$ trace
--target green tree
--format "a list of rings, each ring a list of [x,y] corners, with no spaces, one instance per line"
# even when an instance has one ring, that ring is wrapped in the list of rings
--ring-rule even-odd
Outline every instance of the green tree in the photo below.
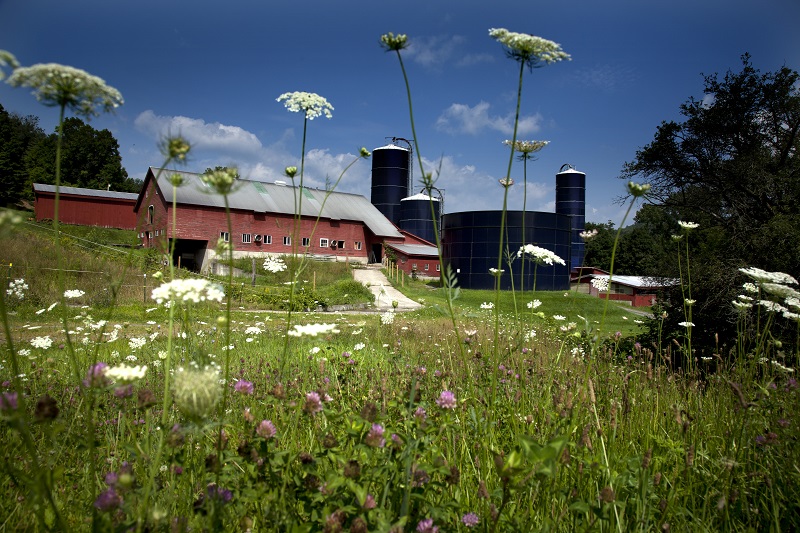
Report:
[[[701,226],[690,235],[692,298],[697,300],[693,346],[713,347],[715,333],[731,336],[734,330],[730,300],[735,296],[743,281],[736,271],[741,266],[751,266],[798,275],[800,269],[800,75],[786,66],[775,72],[762,74],[752,66],[749,55],[744,54],[741,72],[728,71],[722,79],[716,74],[704,76],[704,98],[691,98],[680,107],[683,122],[664,122],[658,127],[653,141],[637,152],[635,159],[624,166],[621,178],[651,184],[648,200],[664,209],[670,219],[697,222]],[[668,313],[674,322],[682,320],[681,299],[675,294],[670,301],[676,306]],[[677,273],[677,261],[670,261],[673,271]],[[677,258],[678,246],[673,246],[673,256]]]
[[[38,124],[38,118],[32,115],[23,117],[16,114],[9,114],[0,104],[0,205],[7,206],[15,205],[24,197],[28,196],[26,189],[29,185],[24,162],[26,154],[30,148],[44,138],[45,134]]]
[[[585,222],[585,231],[591,231],[596,230],[597,234],[586,242],[585,247],[585,253],[583,262],[585,267],[593,267],[608,271],[611,265],[611,256],[616,232],[613,222],[609,221],[606,223],[601,223]]]
[[[124,192],[139,192],[142,181],[130,178],[122,165],[118,142],[108,129],[96,130],[79,118],[71,117],[64,120],[63,129],[62,164],[62,185],[95,189],[107,189]],[[29,183],[42,183],[51,184],[55,182],[55,159],[57,134],[54,133],[43,138],[28,151],[25,162]]]

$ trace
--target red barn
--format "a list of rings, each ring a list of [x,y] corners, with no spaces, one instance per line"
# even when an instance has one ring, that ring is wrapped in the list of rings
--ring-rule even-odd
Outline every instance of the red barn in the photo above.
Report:
[[[414,272],[421,277],[439,278],[440,274],[440,264],[438,250],[435,244],[431,243],[404,230],[399,230],[405,238],[404,242],[386,242],[387,255],[391,254],[398,268],[410,276]]]
[[[125,229],[135,229],[137,224],[137,216],[133,209],[139,196],[135,193],[130,193],[61,186],[59,190],[59,221],[66,224],[70,224]],[[35,217],[36,221],[53,220],[55,216],[55,185],[33,183],[35,199]]]
[[[202,182],[200,174],[150,167],[134,208],[138,218],[138,231],[143,246],[160,248],[166,252],[170,240],[175,239],[175,262],[185,267],[204,271],[214,268],[217,242],[220,238],[234,246],[234,257],[279,255],[301,253],[322,259],[368,262],[380,262],[384,242],[404,243],[404,237],[393,224],[364,197],[360,195],[291,186],[283,182],[268,183],[243,179],[237,180],[233,190],[227,197],[231,221],[229,228],[225,210],[225,200]],[[299,203],[302,209],[299,230],[295,231],[295,206]],[[179,175],[183,183],[175,189],[168,178]],[[176,219],[176,228],[172,226],[173,213]]]

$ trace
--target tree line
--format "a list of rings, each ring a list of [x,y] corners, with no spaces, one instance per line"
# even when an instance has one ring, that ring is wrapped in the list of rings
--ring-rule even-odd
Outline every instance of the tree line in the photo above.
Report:
[[[55,184],[55,168],[57,131],[47,135],[39,125],[39,118],[33,115],[23,116],[6,111],[0,104],[0,205],[8,207],[22,205],[33,200],[32,183]],[[62,185],[67,186],[128,192],[139,192],[143,181],[130,178],[122,164],[118,142],[108,129],[97,130],[77,117],[65,118],[63,125],[62,168]]]
[[[762,73],[753,67],[749,54],[741,56],[742,70],[703,76],[703,98],[691,98],[680,106],[681,121],[663,121],[657,128],[652,142],[637,150],[633,160],[625,164],[619,178],[652,185],[632,225],[621,230],[613,270],[620,274],[673,277],[687,283],[687,240],[677,240],[682,233],[678,220],[700,224],[687,235],[692,297],[696,301],[693,316],[693,346],[707,354],[726,351],[716,340],[736,338],[737,314],[731,302],[741,293],[745,280],[738,268],[753,267],[800,277],[800,80],[797,72],[785,66],[774,72]],[[685,320],[680,286],[662,295],[654,326],[679,337],[686,330],[678,323]],[[609,269],[616,230],[609,224],[586,225],[598,229],[598,235],[587,244],[585,265]],[[797,324],[787,323],[785,333],[796,342]],[[678,254],[682,254],[682,273],[679,269]]]

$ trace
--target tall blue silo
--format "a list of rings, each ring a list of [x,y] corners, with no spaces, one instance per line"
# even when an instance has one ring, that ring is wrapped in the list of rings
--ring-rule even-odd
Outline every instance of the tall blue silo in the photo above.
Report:
[[[436,244],[436,228],[440,227],[441,205],[441,201],[439,198],[431,197],[423,193],[401,199],[401,205],[400,228],[432,243]],[[434,220],[436,224],[434,227]]]
[[[513,288],[518,289],[524,285],[525,290],[531,290],[535,286],[537,290],[568,290],[570,286],[571,220],[569,216],[556,213],[526,211],[524,219],[526,241],[553,252],[565,261],[566,265],[541,265],[534,269],[526,264],[525,279],[521,278],[521,259],[515,256],[522,244],[523,211],[507,211],[506,216],[506,244],[503,248],[502,268],[504,272],[500,278],[500,289],[512,289],[512,271],[514,276]],[[496,278],[489,270],[497,267],[500,250],[500,231],[502,210],[449,213],[442,216],[442,236],[443,258],[456,274],[459,286],[469,289],[494,289]],[[507,249],[512,259],[512,267],[508,266],[505,255]]]
[[[585,231],[585,174],[576,170],[570,164],[564,164],[556,176],[556,192],[555,209],[556,213],[569,216],[571,220],[572,231],[571,244],[571,269],[579,269],[582,265],[586,247],[580,236],[581,232]]]
[[[372,176],[371,203],[393,223],[399,227],[401,217],[401,200],[410,194],[409,187],[411,167],[411,149],[393,145],[387,145],[373,150],[372,159]]]

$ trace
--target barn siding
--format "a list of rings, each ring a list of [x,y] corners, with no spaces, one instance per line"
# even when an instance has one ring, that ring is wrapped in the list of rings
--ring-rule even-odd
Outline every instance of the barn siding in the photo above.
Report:
[[[136,200],[131,200],[63,194],[59,194],[59,219],[61,223],[78,225],[125,229],[135,229],[137,224],[137,216],[134,210]],[[47,192],[37,192],[35,202],[35,217],[38,221],[55,219],[55,194]]]

